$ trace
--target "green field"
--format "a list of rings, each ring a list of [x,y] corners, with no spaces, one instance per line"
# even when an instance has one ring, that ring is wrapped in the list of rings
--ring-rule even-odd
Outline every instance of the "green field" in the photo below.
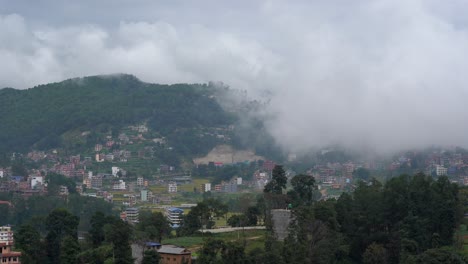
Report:
[[[200,247],[201,247],[205,239],[210,238],[221,239],[226,242],[234,242],[245,243],[246,251],[249,252],[256,248],[263,248],[265,240],[265,230],[246,230],[242,231],[238,231],[223,233],[215,234],[205,233],[192,236],[184,237],[180,237],[162,240],[163,244],[172,244],[181,246],[189,248],[193,253]]]

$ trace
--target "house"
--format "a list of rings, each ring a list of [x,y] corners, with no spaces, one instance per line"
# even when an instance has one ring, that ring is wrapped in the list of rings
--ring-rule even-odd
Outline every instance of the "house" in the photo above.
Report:
[[[139,209],[137,208],[130,207],[125,210],[126,221],[130,223],[138,223],[139,221]]]
[[[120,181],[114,182],[113,187],[114,190],[124,190],[126,189],[126,185],[125,181],[122,180],[118,180]]]
[[[0,242],[0,262],[3,264],[20,264],[21,262],[20,263],[21,252],[19,252],[11,251],[12,244],[10,244],[6,242]]]
[[[1,226],[0,229],[0,243],[5,243],[12,244],[13,242],[13,231],[12,231],[10,226]]]
[[[438,176],[442,176],[447,175],[447,170],[448,172],[447,168],[443,167],[445,166],[437,165],[436,168],[436,175]]]
[[[185,248],[173,245],[163,245],[157,250],[160,255],[160,263],[163,264],[183,264],[181,263],[191,264],[191,252]]]
[[[211,183],[203,183],[205,184],[201,184],[201,188],[202,192],[207,192],[211,191]]]
[[[169,183],[168,186],[168,192],[171,193],[177,193],[177,184],[173,182],[174,183]]]
[[[141,189],[140,194],[141,201],[145,202],[148,201],[148,190],[142,190]]]
[[[5,264],[21,264],[20,260],[21,252],[10,251],[13,244],[13,231],[11,231],[11,227],[9,226],[3,226],[1,227],[0,228],[0,263]]]
[[[115,166],[111,167],[112,174],[115,178],[116,177],[118,176],[118,172],[119,172],[122,170],[118,167]]]
[[[168,220],[173,227],[178,227],[180,224],[181,223],[184,211],[185,210],[178,208],[174,207],[171,207],[167,208],[165,213]]]
[[[33,189],[38,185],[43,185],[43,177],[41,176],[34,176],[29,180],[31,180],[30,183],[31,189]]]
[[[140,187],[144,185],[144,178],[142,177],[138,177],[137,180],[137,186],[141,186]]]

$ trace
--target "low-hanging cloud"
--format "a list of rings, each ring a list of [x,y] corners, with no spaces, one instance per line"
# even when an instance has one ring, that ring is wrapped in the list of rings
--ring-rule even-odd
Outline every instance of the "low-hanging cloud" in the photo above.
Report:
[[[338,143],[353,147],[364,147],[379,150],[396,150],[435,144],[468,146],[468,112],[464,104],[468,95],[468,79],[465,72],[468,68],[468,27],[464,15],[468,9],[468,5],[461,1],[382,0],[335,1],[322,0],[292,3],[284,1],[264,1],[250,10],[244,19],[242,12],[229,13],[230,23],[219,20],[219,13],[213,23],[174,23],[170,20],[118,21],[113,28],[106,25],[81,23],[63,26],[55,24],[37,26],[21,15],[7,14],[0,17],[0,87],[28,88],[38,84],[79,76],[122,72],[133,74],[145,81],[163,83],[222,81],[232,87],[246,90],[257,97],[268,91],[270,103],[265,106],[266,125],[277,142],[287,150],[296,151]],[[231,19],[242,21],[237,28]]]

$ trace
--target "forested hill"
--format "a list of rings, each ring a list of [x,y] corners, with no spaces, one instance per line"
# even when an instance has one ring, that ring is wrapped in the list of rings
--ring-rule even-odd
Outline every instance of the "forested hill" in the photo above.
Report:
[[[112,75],[108,76],[97,76],[72,79],[61,82],[42,85],[25,90],[18,90],[7,88],[0,90],[0,153],[27,151],[33,146],[40,149],[57,147],[61,146],[64,133],[72,130],[91,131],[86,142],[87,147],[93,146],[93,131],[110,131],[118,133],[119,129],[125,126],[146,122],[148,127],[162,136],[169,136],[176,131],[188,130],[201,127],[213,127],[226,126],[232,123],[234,119],[233,115],[224,111],[212,96],[214,88],[208,85],[196,85],[182,84],[166,85],[150,84],[142,82],[132,75]]]

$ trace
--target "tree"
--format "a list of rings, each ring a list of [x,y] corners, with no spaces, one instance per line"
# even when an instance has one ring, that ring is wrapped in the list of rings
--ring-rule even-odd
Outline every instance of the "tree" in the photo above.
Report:
[[[283,189],[286,189],[287,179],[286,174],[282,166],[280,165],[276,165],[273,170],[272,173],[272,178],[270,182],[265,185],[264,192],[269,193],[278,194],[282,194]]]
[[[220,253],[222,249],[225,245],[223,240],[209,238],[205,241],[203,245],[198,252],[198,256],[197,263],[219,263],[223,263],[221,259],[220,258]]]
[[[61,247],[60,262],[62,264],[77,264],[78,262],[78,255],[80,252],[80,247],[76,238],[74,238],[70,236],[66,236],[63,240]]]
[[[164,236],[169,236],[171,231],[172,230],[168,221],[166,217],[160,212],[142,211],[140,214],[140,221],[137,226],[137,230],[145,233],[147,238],[151,240],[156,240],[160,243]]]
[[[132,230],[131,226],[127,223],[119,219],[115,219],[115,220],[112,224],[108,224],[104,227],[105,229],[105,234],[106,240],[113,245],[113,253],[115,261],[114,264],[133,264],[132,251],[130,245],[130,239],[132,236]]]
[[[241,227],[246,225],[247,219],[245,215],[243,214],[239,215],[233,215],[228,219],[227,223],[232,227]]]
[[[221,257],[223,261],[223,263],[230,264],[242,264],[244,263],[246,259],[245,254],[245,249],[243,245],[237,242],[224,242],[221,248]]]
[[[357,179],[366,181],[370,179],[370,171],[367,169],[360,167],[362,168],[357,168],[357,169],[352,172],[354,178]]]
[[[308,205],[312,204],[314,197],[314,192],[316,188],[315,181],[314,177],[306,175],[300,174],[295,176],[294,176],[291,181],[291,185],[293,186],[293,190],[294,194],[293,197],[296,198],[292,201],[294,202],[296,206],[302,205],[303,204]]]
[[[41,241],[41,237],[38,231],[28,224],[24,225],[21,225],[17,231],[14,234],[15,247],[23,252],[22,258],[22,262],[25,263],[38,264],[46,262],[45,258],[44,251],[45,250],[43,242]]]
[[[107,222],[106,216],[101,212],[96,212],[91,218],[90,222],[91,226],[91,227],[88,233],[92,244],[95,247],[99,247],[101,244],[105,239],[105,237],[103,228],[104,226]]]
[[[375,264],[377,263],[382,264],[386,264],[387,262],[386,250],[382,245],[374,243],[370,244],[372,245],[369,245],[363,255],[363,263],[366,264]]]
[[[158,264],[160,261],[160,256],[158,252],[154,250],[146,250],[144,253],[144,255],[141,264]]]
[[[250,206],[249,208],[248,206],[246,213],[245,212],[246,220],[247,220],[246,223],[247,226],[256,226],[258,221],[258,217],[260,214],[260,210],[255,206]]]
[[[68,237],[68,240],[72,239],[77,240],[77,229],[79,221],[79,218],[71,214],[65,209],[55,209],[50,213],[46,219],[46,228],[48,231],[46,238],[46,242],[47,254],[50,264],[57,264],[61,263],[62,248],[62,244],[65,237]],[[67,246],[71,244],[67,242]]]
[[[210,198],[198,203],[195,207],[193,207],[189,213],[183,217],[182,225],[178,231],[178,235],[188,235],[192,234],[199,229],[203,227],[209,229],[211,229],[214,225],[214,217],[221,217],[225,215],[228,210],[227,206],[217,199]]]

